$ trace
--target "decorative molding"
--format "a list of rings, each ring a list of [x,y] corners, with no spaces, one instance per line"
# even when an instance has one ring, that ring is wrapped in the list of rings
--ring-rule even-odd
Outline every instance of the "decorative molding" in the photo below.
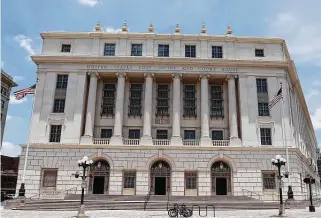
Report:
[[[239,75],[233,74],[229,75],[227,75],[225,79],[225,81],[228,81],[233,79],[233,80],[239,77],[237,76]]]
[[[173,79],[182,79],[182,74],[180,73],[173,73],[172,76]]]
[[[96,77],[98,80],[100,77],[100,76],[98,72],[87,72],[87,74],[91,77]]]
[[[66,120],[66,117],[64,113],[61,114],[57,113],[53,113],[49,114],[49,115],[47,119],[47,123],[50,125],[55,124],[60,125],[64,125]]]
[[[209,79],[210,78],[210,74],[202,73],[199,75],[199,80],[205,79]]]
[[[148,73],[144,73],[144,77],[147,78],[154,78],[154,73],[146,72]]]
[[[122,72],[117,72],[116,75],[118,78],[125,78],[126,80],[127,76],[126,73]]]

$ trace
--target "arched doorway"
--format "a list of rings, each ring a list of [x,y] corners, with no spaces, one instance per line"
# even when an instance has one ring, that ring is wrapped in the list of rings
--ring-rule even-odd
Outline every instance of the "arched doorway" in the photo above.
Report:
[[[212,195],[231,195],[231,169],[229,166],[229,165],[222,161],[217,161],[212,164],[211,171],[211,183],[212,189],[211,187],[212,193]]]
[[[170,186],[171,170],[170,166],[167,162],[160,160],[152,164],[150,171],[150,188],[151,194],[156,195],[166,195],[170,190]]]
[[[90,172],[92,176],[89,181],[89,192],[93,194],[108,194],[109,186],[110,167],[108,162],[105,160],[98,160],[94,162],[90,169]]]

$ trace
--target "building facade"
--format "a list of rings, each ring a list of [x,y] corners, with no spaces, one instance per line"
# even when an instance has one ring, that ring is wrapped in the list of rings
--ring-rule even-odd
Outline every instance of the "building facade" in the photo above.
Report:
[[[38,81],[36,90],[25,179],[26,196],[63,194],[80,186],[81,181],[72,176],[78,169],[77,160],[86,155],[95,162],[88,172],[94,176],[87,181],[86,194],[133,195],[168,195],[191,196],[230,195],[256,195],[266,199],[277,198],[278,186],[275,169],[270,161],[278,154],[288,158],[290,177],[284,180],[285,194],[288,184],[292,186],[295,198],[300,199],[307,195],[307,188],[303,181],[304,176],[308,174],[318,177],[315,171],[316,161],[316,139],[294,64],[291,60],[284,40],[277,38],[234,37],[229,27],[225,36],[208,36],[203,25],[200,35],[183,35],[177,25],[173,34],[156,34],[152,25],[146,33],[129,33],[125,23],[120,33],[103,33],[98,23],[94,32],[73,33],[69,32],[47,32],[41,34],[43,40],[42,55],[31,57],[38,67]],[[284,112],[280,102],[269,111],[268,104],[280,88],[280,82],[283,88]],[[19,169],[18,190],[22,181],[23,167],[27,145],[22,145],[22,154]],[[315,186],[315,190],[320,194],[320,181]]]
[[[12,194],[14,195],[16,191],[16,186],[18,174],[19,161],[19,157],[10,157],[2,155],[1,156],[1,199],[7,194]]]
[[[13,78],[2,70],[1,71],[1,145],[0,150],[2,146],[2,144],[3,136],[6,122],[8,106],[10,98],[10,94],[11,90],[12,87],[16,87],[17,85],[13,80]]]

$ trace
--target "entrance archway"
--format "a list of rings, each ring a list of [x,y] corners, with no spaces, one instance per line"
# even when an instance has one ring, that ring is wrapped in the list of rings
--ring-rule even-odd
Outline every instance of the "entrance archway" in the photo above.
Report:
[[[229,166],[229,165],[222,161],[217,161],[212,164],[211,171],[211,185],[212,195],[231,195],[231,169]]]
[[[152,195],[166,195],[170,190],[170,186],[171,170],[170,165],[166,162],[162,160],[159,160],[152,164],[150,171],[150,191]]]
[[[110,167],[108,162],[105,160],[98,160],[94,162],[90,169],[90,172],[92,176],[89,180],[89,192],[93,194],[108,194],[109,186]]]

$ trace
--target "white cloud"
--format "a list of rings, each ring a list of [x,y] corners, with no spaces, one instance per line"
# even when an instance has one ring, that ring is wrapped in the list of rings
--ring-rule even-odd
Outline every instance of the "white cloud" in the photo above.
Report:
[[[319,108],[317,108],[314,113],[315,114],[311,115],[311,119],[315,130],[320,130],[321,128],[321,107]]]
[[[79,3],[82,5],[86,6],[93,7],[102,1],[100,0],[79,0]]]
[[[12,119],[12,116],[8,114],[7,113],[6,121],[8,121]]]
[[[1,154],[7,156],[15,157],[20,155],[21,154],[21,150],[20,146],[12,144],[13,143],[7,142],[3,142],[2,145]]]
[[[115,33],[120,32],[123,30],[120,28],[116,29],[112,27],[107,27],[105,30],[105,32],[114,32]]]
[[[321,16],[307,16],[303,13],[293,13],[287,12],[278,14],[271,24],[270,23],[269,31],[271,35],[281,37],[285,39],[288,45],[291,54],[293,59],[299,62],[312,63],[310,64],[321,66],[321,27],[320,29]]]
[[[32,44],[32,39],[22,34],[18,35],[17,34],[14,38],[14,40],[18,42],[21,48],[23,48],[28,54],[28,58],[30,61],[30,56],[36,54],[36,51],[33,49]]]
[[[13,79],[15,82],[24,80],[25,78],[22,76],[13,76]]]
[[[317,96],[320,94],[319,90],[313,89],[315,90],[313,90],[309,93],[306,95],[307,100],[311,99],[312,97]]]
[[[27,98],[25,97],[20,100],[18,100],[14,97],[16,96],[11,95],[10,98],[9,104],[21,104],[26,102],[27,100]]]

